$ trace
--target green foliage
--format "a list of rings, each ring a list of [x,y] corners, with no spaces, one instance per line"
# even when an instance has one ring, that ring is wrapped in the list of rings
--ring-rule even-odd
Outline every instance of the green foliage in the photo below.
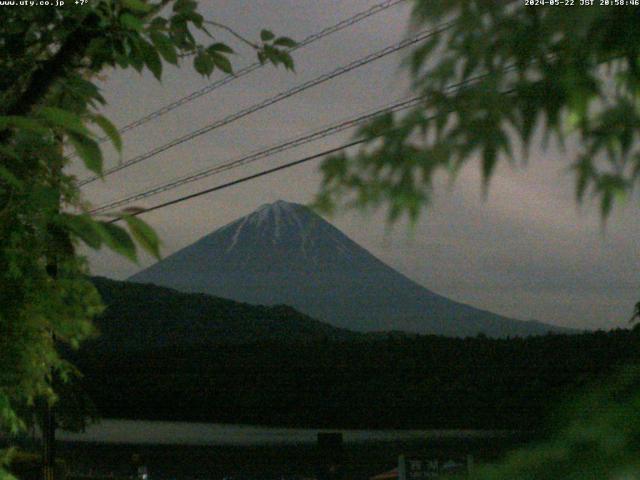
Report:
[[[264,29],[261,32],[261,39],[263,42],[267,42],[274,39],[275,37],[275,35],[271,31]]]
[[[590,392],[578,396],[566,403],[562,417],[565,421],[549,440],[536,446],[510,454],[503,463],[478,469],[471,478],[481,480],[560,478],[592,479],[612,479],[616,478],[635,479],[640,478],[640,449],[637,442],[640,429],[637,412],[640,405],[640,368],[637,364],[626,368],[591,388]]]
[[[161,258],[159,249],[160,241],[154,230],[138,218],[130,215],[124,215],[124,221],[126,222],[133,237],[143,248],[159,259]]]
[[[433,195],[433,179],[441,172],[454,178],[462,166],[472,160],[479,160],[485,188],[499,161],[524,162],[535,132],[542,132],[546,139],[555,139],[561,144],[570,137],[578,141],[579,149],[575,158],[566,158],[576,173],[576,190],[578,200],[591,193],[600,203],[602,215],[605,219],[616,203],[629,195],[640,178],[640,150],[637,143],[640,130],[639,7],[619,8],[575,6],[528,8],[508,2],[473,0],[414,0],[413,20],[416,27],[432,27],[452,18],[451,27],[417,47],[405,61],[413,81],[413,90],[424,100],[409,112],[396,114],[374,122],[357,134],[367,141],[359,153],[335,156],[325,161],[322,168],[324,179],[317,203],[327,211],[337,204],[389,208],[391,221],[404,214],[414,220]]]
[[[84,162],[86,167],[93,172],[98,174],[102,172],[103,159],[101,150],[97,142],[90,138],[71,132],[68,136],[69,141],[75,149],[76,153]]]
[[[94,115],[91,120],[98,125],[102,129],[114,146],[119,153],[122,149],[122,140],[120,135],[117,129],[113,123],[105,117],[101,115]]]
[[[292,59],[288,51],[289,49],[294,48],[297,44],[294,40],[288,37],[276,37],[270,30],[262,30],[261,34],[262,46],[258,52],[258,59],[263,63],[270,62],[277,66],[277,65],[281,64],[288,70],[294,71],[295,67]]]
[[[356,337],[355,333],[317,321],[287,306],[254,306],[208,295],[184,293],[154,285],[115,281],[99,277],[92,280],[108,308],[96,319],[96,324],[101,333],[100,337],[87,344],[89,350],[104,348],[111,351],[118,345],[119,350],[151,348],[153,346],[228,343],[232,344],[250,342],[256,339],[273,339],[287,341],[304,341],[318,339],[346,339]]]
[[[159,258],[160,241],[152,228],[129,212],[122,213],[127,229],[107,220],[91,218],[75,181],[65,168],[77,157],[90,171],[102,174],[103,157],[97,136],[91,127],[98,127],[120,152],[123,144],[117,128],[99,112],[105,101],[93,80],[104,68],[148,70],[160,81],[165,63],[179,66],[182,58],[195,54],[195,69],[208,77],[215,70],[230,74],[232,48],[214,39],[209,46],[198,39],[212,37],[205,27],[205,21],[193,0],[95,0],[80,8],[71,4],[60,7],[7,8],[0,23],[0,218],[0,430],[15,432],[24,426],[24,416],[20,416],[17,409],[32,406],[38,398],[54,402],[57,397],[51,385],[54,377],[64,381],[74,376],[75,370],[57,354],[56,344],[77,348],[81,341],[95,334],[91,319],[103,309],[98,293],[87,279],[87,265],[75,252],[81,243],[95,249],[105,246],[135,261],[138,246]],[[275,65],[292,66],[291,58],[283,48],[294,43],[280,36],[278,45],[265,58]],[[261,56],[269,44],[256,50]],[[0,465],[0,476],[7,475]]]
[[[8,449],[6,450],[0,450],[0,480],[15,480],[15,477],[6,470],[6,468],[10,463],[15,455],[15,449]]]

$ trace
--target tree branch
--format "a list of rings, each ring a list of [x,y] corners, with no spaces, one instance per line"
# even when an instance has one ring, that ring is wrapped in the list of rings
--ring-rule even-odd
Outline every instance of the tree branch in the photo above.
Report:
[[[205,20],[204,23],[209,24],[218,28],[225,30],[230,33],[238,39],[244,43],[250,46],[254,49],[258,50],[259,46],[249,40],[235,31],[235,30],[228,26],[214,21],[209,20]]]
[[[98,17],[94,14],[88,16],[69,36],[53,57],[44,62],[40,66],[33,74],[30,84],[6,112],[7,115],[24,115],[30,112],[34,106],[41,102],[55,81],[61,78],[73,59],[82,56],[88,47],[90,41],[98,35],[97,30],[93,28],[97,23]]]

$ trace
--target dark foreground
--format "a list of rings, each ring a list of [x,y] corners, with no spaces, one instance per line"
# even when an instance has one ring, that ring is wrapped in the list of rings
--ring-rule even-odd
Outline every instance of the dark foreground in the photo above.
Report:
[[[390,334],[359,341],[265,342],[185,348],[179,347],[134,351],[87,349],[69,356],[84,374],[84,389],[95,404],[100,417],[313,428],[388,429],[490,429],[527,430],[544,428],[559,403],[591,384],[609,376],[623,365],[640,361],[640,329],[523,338],[493,339],[484,337],[460,339],[430,336],[411,337]]]
[[[58,448],[59,456],[65,459],[71,477],[126,477],[132,474],[131,457],[138,454],[149,471],[150,480],[222,479],[231,477],[238,480],[311,478],[316,476],[319,464],[323,463],[323,452],[315,445],[231,446],[137,445],[80,443],[63,443]],[[477,463],[495,461],[508,451],[524,443],[528,440],[523,434],[500,438],[441,439],[425,441],[381,442],[367,442],[343,445],[341,456],[343,477],[352,480],[363,480],[396,467],[399,455],[403,454],[443,460],[471,455]]]

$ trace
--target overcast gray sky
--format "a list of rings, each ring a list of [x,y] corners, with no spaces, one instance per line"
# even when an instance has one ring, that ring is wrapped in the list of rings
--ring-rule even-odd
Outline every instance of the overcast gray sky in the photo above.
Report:
[[[413,230],[400,223],[389,229],[385,224],[385,213],[342,212],[329,220],[383,261],[429,289],[456,300],[516,318],[538,320],[559,325],[592,329],[625,326],[635,302],[640,299],[639,249],[638,234],[640,226],[637,201],[615,211],[604,230],[595,204],[575,205],[573,177],[567,171],[572,148],[564,153],[552,146],[545,150],[536,143],[527,169],[502,165],[493,177],[488,199],[482,198],[478,162],[470,162],[453,187],[439,187],[435,201]],[[402,56],[396,53],[245,118],[83,188],[86,196],[95,206],[134,193],[163,182],[312,131],[320,127],[387,104],[409,94],[406,78],[399,66]],[[268,67],[258,70],[125,135],[125,160],[401,39],[407,35],[408,2],[391,8],[295,53],[296,74]],[[319,186],[318,163],[310,163],[143,216],[161,235],[166,255],[266,203],[281,199],[303,203],[311,201]],[[200,1],[205,16],[230,25],[247,36],[257,37],[262,27],[298,40],[380,2],[376,0],[240,0],[226,2]],[[107,72],[102,89],[109,103],[104,113],[121,126],[220,78],[218,72],[209,80],[200,77],[188,67],[168,70],[161,85],[151,75],[132,72]],[[345,132],[247,166],[190,184],[135,204],[149,206],[342,144],[352,136]],[[146,257],[136,266],[106,251],[88,254],[93,273],[121,280],[154,261]],[[255,56],[223,31],[218,36],[236,48],[235,68],[254,62]],[[107,165],[117,163],[118,157],[109,150]]]

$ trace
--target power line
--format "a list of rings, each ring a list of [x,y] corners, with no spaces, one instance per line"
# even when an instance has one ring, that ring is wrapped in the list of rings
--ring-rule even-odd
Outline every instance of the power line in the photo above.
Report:
[[[357,126],[383,114],[398,112],[417,105],[426,99],[424,95],[397,101],[384,107],[370,110],[368,112],[352,118],[331,124],[313,132],[304,135],[258,151],[250,153],[237,159],[226,162],[170,181],[150,188],[118,200],[104,204],[90,211],[89,214],[97,214],[146,198],[177,188],[183,185],[215,175],[231,169],[237,168],[291,149],[338,133]],[[453,90],[459,90],[468,85],[474,83],[487,76],[487,74],[482,74],[448,86],[444,88],[444,93]],[[506,67],[504,71],[509,71],[513,67]]]
[[[195,193],[182,196],[177,198],[154,206],[133,211],[128,215],[135,216],[153,211],[179,203],[210,193],[217,191],[289,168],[329,155],[342,151],[354,146],[368,142],[372,138],[363,138],[348,143],[341,146],[325,150],[319,153],[304,157],[300,159],[250,175],[213,187],[205,189]],[[361,122],[384,113],[406,109],[424,100],[426,96],[420,96],[400,102],[391,106],[377,111],[377,113],[362,115]],[[487,74],[483,74],[446,87],[445,91],[454,89],[459,91],[465,86],[487,76]],[[90,212],[92,215],[112,207],[118,201],[112,204],[101,207]],[[110,221],[110,223],[114,223],[124,218],[121,216]],[[431,115],[430,119],[443,115],[443,113]],[[512,89],[501,93],[506,94],[513,92]],[[153,190],[151,193],[155,194],[161,192]],[[386,132],[381,132],[377,137],[381,136]],[[177,182],[172,182],[176,185],[171,188],[178,186]],[[508,71],[514,67],[507,67]],[[161,191],[170,190],[167,188]]]
[[[167,150],[256,112],[276,103],[367,64],[415,44],[449,29],[454,23],[448,22],[433,29],[421,32],[414,36],[375,52],[320,76],[291,88],[250,107],[246,108],[208,125],[122,163],[106,170],[101,177],[96,175],[80,181],[77,185],[81,187],[90,183],[153,157]]]
[[[254,174],[191,194],[144,209],[134,211],[128,214],[130,216],[136,216],[189,200],[200,196],[220,190],[282,170],[329,155],[342,151],[353,146],[361,144],[369,139],[360,139],[338,147],[326,150],[322,152],[309,156]],[[109,223],[114,223],[124,218],[118,217],[111,220]]]
[[[185,96],[152,112],[147,115],[129,123],[123,126],[118,130],[121,134],[134,129],[153,120],[162,116],[179,107],[211,92],[231,82],[247,75],[263,66],[261,62],[255,62],[223,78]],[[387,9],[407,0],[386,0],[352,16],[320,31],[308,36],[301,41],[294,47],[288,50],[290,54],[336,32],[340,31]],[[100,139],[101,143],[108,139],[104,137]]]
[[[381,108],[373,109],[356,117],[331,124],[318,130],[264,149],[258,150],[241,157],[170,181],[150,188],[118,200],[104,204],[90,211],[89,214],[96,214],[146,198],[150,197],[231,169],[246,165],[282,152],[335,134],[354,127],[385,113],[397,112],[416,105],[426,98],[423,96],[419,96],[398,101]],[[488,75],[479,75],[464,81],[447,86],[444,90],[445,92],[454,89],[459,89],[467,84],[475,82]],[[506,67],[505,71],[509,70],[513,67]]]
[[[119,200],[104,204],[90,211],[89,214],[95,214],[110,210],[178,187],[235,168],[269,157],[282,152],[335,134],[361,124],[384,113],[397,112],[416,105],[425,97],[420,96],[397,102],[391,105],[357,117],[339,122],[311,133],[247,155],[235,160],[220,164],[148,189]]]

